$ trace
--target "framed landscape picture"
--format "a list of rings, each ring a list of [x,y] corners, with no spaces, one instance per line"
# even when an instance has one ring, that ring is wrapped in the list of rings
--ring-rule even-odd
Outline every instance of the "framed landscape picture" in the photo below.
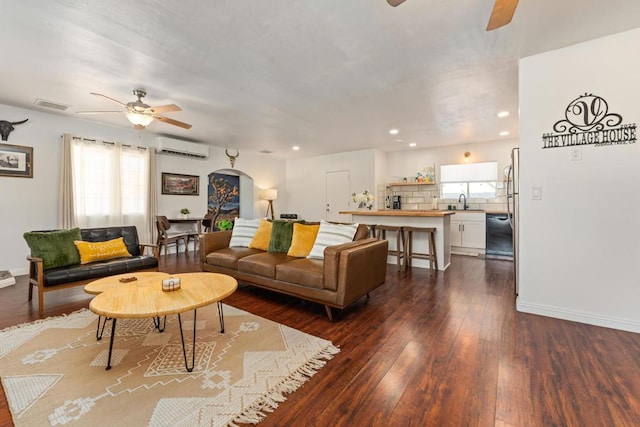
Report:
[[[33,147],[22,146],[0,143],[0,176],[18,177],[33,178]]]
[[[240,177],[236,175],[231,175],[215,173],[208,174],[208,196],[207,211],[212,214],[212,221],[213,231],[218,230],[217,225],[219,221],[225,219],[233,222],[234,218],[238,217],[240,212]]]
[[[179,174],[169,173],[162,173],[162,195],[199,195],[199,176]]]

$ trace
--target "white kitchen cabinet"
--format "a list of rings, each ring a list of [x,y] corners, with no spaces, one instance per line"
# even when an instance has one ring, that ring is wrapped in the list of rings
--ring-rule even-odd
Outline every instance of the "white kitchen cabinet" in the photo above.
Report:
[[[468,212],[461,211],[452,216],[451,221],[451,246],[463,248],[482,249],[483,251],[486,247],[486,218],[484,212]]]

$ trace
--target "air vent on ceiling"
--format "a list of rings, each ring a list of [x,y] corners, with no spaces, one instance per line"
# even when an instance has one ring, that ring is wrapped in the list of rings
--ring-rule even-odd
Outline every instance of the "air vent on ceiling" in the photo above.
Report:
[[[260,153],[267,154],[272,154],[273,152],[274,151],[266,150],[261,150]]]
[[[158,153],[179,156],[203,159],[209,158],[209,145],[195,143],[164,137],[155,137]]]
[[[35,105],[42,107],[54,109],[58,110],[63,111],[67,110],[70,106],[59,103],[38,98],[35,102]]]

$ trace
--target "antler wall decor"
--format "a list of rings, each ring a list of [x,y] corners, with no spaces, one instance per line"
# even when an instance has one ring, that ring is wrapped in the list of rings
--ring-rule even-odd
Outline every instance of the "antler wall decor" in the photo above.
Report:
[[[234,156],[230,155],[227,149],[225,149],[225,153],[229,159],[230,160],[231,168],[234,168],[235,162],[237,158],[238,156],[239,158],[239,151],[240,150],[236,149],[236,155]]]

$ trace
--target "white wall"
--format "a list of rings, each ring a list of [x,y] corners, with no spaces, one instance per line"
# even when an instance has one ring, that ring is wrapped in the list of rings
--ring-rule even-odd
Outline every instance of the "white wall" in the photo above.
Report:
[[[374,208],[381,210],[385,209],[385,200],[387,195],[386,186],[388,182],[388,154],[376,149],[374,156],[374,176],[376,187],[374,194],[376,198]]]
[[[498,165],[498,178],[502,181],[502,172],[504,167],[510,164],[510,157],[511,149],[518,146],[518,139],[506,138],[499,140],[470,144],[411,150],[402,152],[388,153],[386,182],[400,182],[399,177],[407,177],[409,181],[426,167],[435,167],[435,175],[436,183],[440,184],[440,166],[444,164],[457,164],[465,162],[464,153],[468,150],[471,154],[468,162],[479,162],[496,161]],[[451,204],[456,204],[459,208],[463,208],[457,199],[440,199],[439,185],[416,187],[412,186],[394,187],[389,190],[388,194],[402,196],[402,209],[432,209],[433,196],[438,198],[438,209],[446,209]],[[467,199],[468,206],[472,209],[478,209],[496,211],[506,211],[506,190],[503,182],[499,181],[495,198],[489,199]]]
[[[325,174],[330,171],[349,170],[351,174],[351,193],[368,189],[376,192],[377,203],[376,207],[380,209],[384,208],[384,186],[398,176],[414,176],[426,166],[436,165],[436,181],[439,177],[439,168],[441,164],[464,163],[464,151],[472,151],[472,162],[499,161],[499,171],[510,162],[510,150],[518,145],[518,139],[509,138],[493,141],[466,145],[441,147],[385,153],[379,150],[365,150],[287,161],[287,192],[290,202],[286,208],[288,212],[297,213],[307,220],[318,220],[325,217]]]
[[[375,177],[374,173],[376,150],[361,150],[330,155],[286,161],[286,192],[289,203],[284,205],[280,200],[280,190],[278,194],[278,199],[275,204],[286,207],[287,213],[295,213],[306,220],[317,221],[325,218],[325,198],[326,190],[325,177],[327,172],[340,171],[350,171],[351,186],[350,193],[366,190],[375,191]]]
[[[28,264],[26,260],[29,250],[22,236],[25,231],[57,228],[57,211],[61,150],[61,134],[68,133],[79,136],[144,146],[153,146],[155,134],[147,130],[142,131],[99,124],[78,118],[23,109],[0,104],[0,120],[18,121],[29,117],[28,123],[16,126],[6,143],[33,147],[33,178],[0,177],[0,270],[9,270],[15,275],[27,273]],[[203,213],[206,208],[206,176],[212,171],[229,167],[229,162],[223,150],[212,147],[210,159],[200,160],[157,155],[158,189],[160,193],[160,172],[170,172],[200,175],[200,196],[168,196],[158,195],[158,209],[160,213],[177,214],[180,208],[187,207],[194,213]],[[256,188],[285,187],[284,161],[271,160],[266,155],[243,153],[237,160],[236,167],[254,178]],[[256,209],[262,208],[262,202],[256,200]]]
[[[415,177],[417,172],[421,171],[426,167],[435,165],[436,173],[436,182],[439,182],[440,174],[440,165],[445,164],[465,163],[464,153],[468,150],[471,154],[469,162],[476,162],[497,161],[500,175],[504,166],[510,164],[510,155],[511,149],[519,145],[518,140],[513,138],[508,138],[480,143],[411,150],[389,153],[387,155],[387,183],[398,177]]]
[[[640,285],[637,268],[640,257],[640,202],[637,196],[640,179],[640,146],[636,144],[599,147],[589,145],[581,147],[582,161],[570,161],[570,148],[542,149],[542,134],[552,132],[555,122],[564,118],[565,109],[571,101],[587,92],[603,97],[609,103],[609,112],[621,114],[625,123],[640,123],[640,111],[637,100],[640,87],[637,71],[640,67],[640,28],[639,29],[523,59],[520,64],[520,136],[521,158],[520,189],[520,261],[518,310],[599,325],[640,332]],[[542,187],[542,200],[531,200],[532,187]]]
[[[200,190],[198,196],[169,195],[158,194],[158,214],[170,217],[178,217],[181,208],[188,208],[193,216],[205,215],[207,208],[208,175],[213,172],[228,173],[230,166],[229,160],[222,148],[211,146],[209,159],[202,160],[157,154],[156,158],[158,177],[158,190],[161,194],[161,172],[195,175],[200,175]],[[287,200],[286,191],[279,191],[285,187],[284,161],[271,159],[266,155],[261,154],[257,155],[242,152],[236,161],[234,169],[241,171],[252,177],[254,182],[253,201],[253,212],[242,212],[243,217],[264,216],[267,208],[267,202],[258,199],[259,189],[272,188],[278,188],[278,202],[285,204]],[[274,207],[279,216],[277,207],[279,203],[275,203]]]

